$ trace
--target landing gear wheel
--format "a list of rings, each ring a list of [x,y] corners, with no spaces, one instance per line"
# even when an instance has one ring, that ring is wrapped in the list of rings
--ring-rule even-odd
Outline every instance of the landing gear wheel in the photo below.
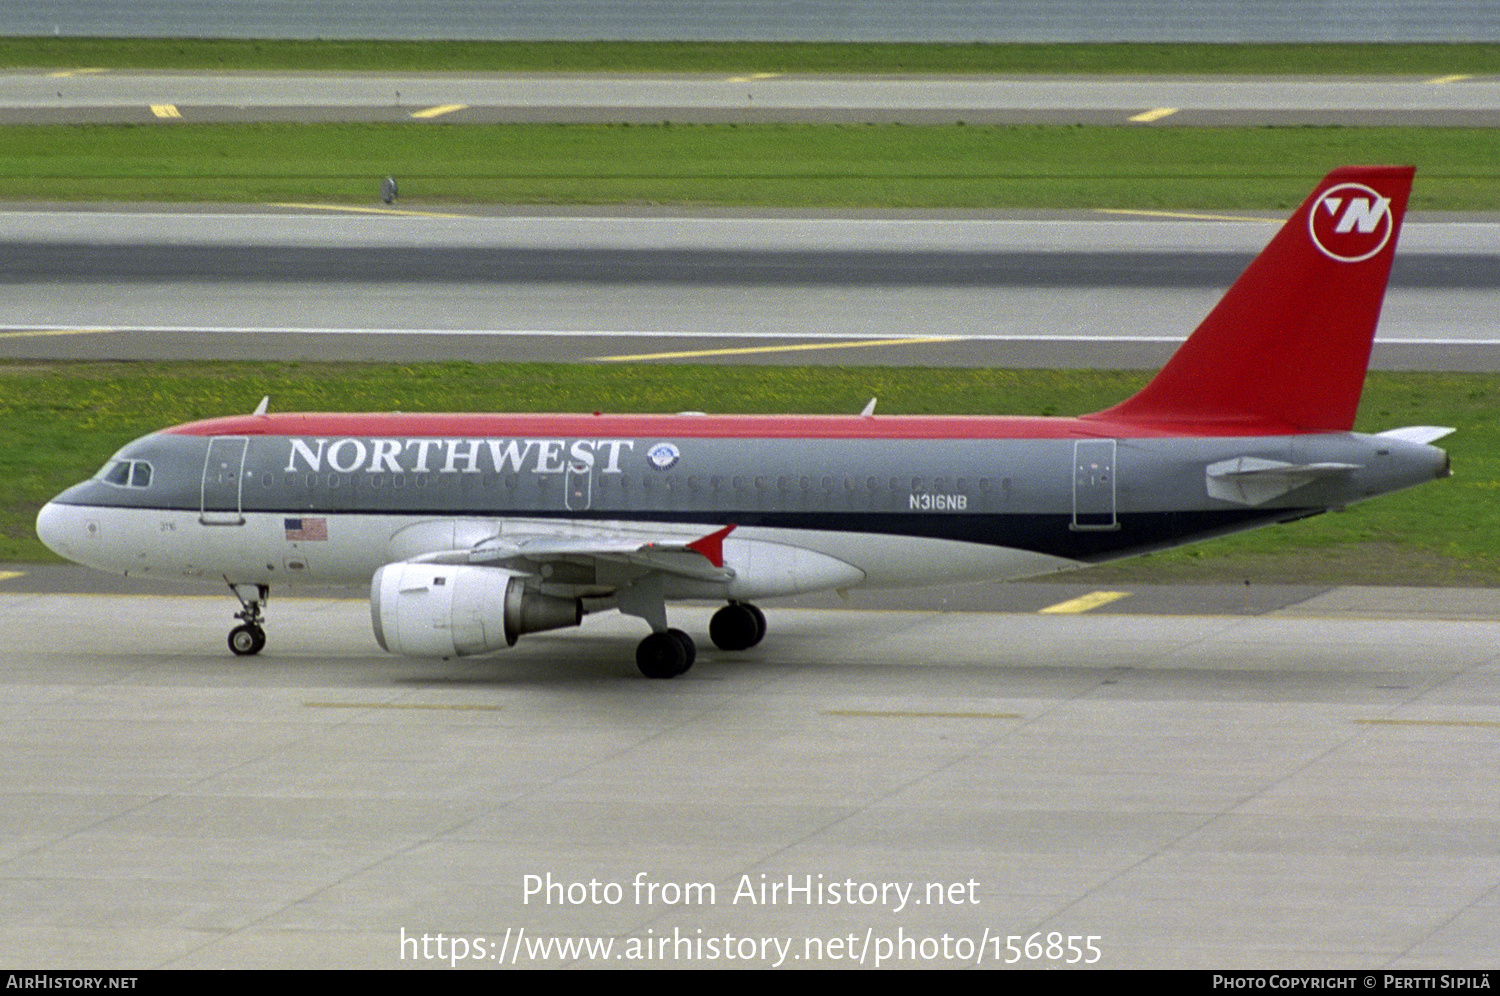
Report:
[[[251,656],[260,653],[266,644],[266,636],[262,624],[265,618],[264,606],[269,596],[269,587],[265,585],[237,584],[226,577],[225,581],[241,604],[243,610],[235,614],[235,618],[242,621],[242,625],[237,626],[230,631],[227,645],[236,656]]]
[[[676,677],[690,668],[695,656],[695,647],[690,637],[678,630],[670,630],[663,632],[653,633],[641,641],[636,652],[637,665],[642,674],[649,678],[664,679]]]
[[[759,608],[750,603],[732,602],[716,612],[711,619],[709,630],[711,639],[718,648],[728,651],[741,651],[756,646],[763,638],[766,631],[766,623],[764,615]]]
[[[692,667],[696,659],[696,644],[689,635],[680,629],[670,629],[666,631],[683,645],[686,655],[686,661],[679,673],[684,673]]]
[[[236,656],[252,656],[258,654],[264,647],[266,643],[266,636],[264,632],[258,625],[246,624],[235,627],[228,635],[228,646]]]
[[[755,638],[751,646],[758,645],[767,633],[767,620],[762,610],[754,604],[748,603],[741,603],[746,610],[748,610],[755,619],[757,628]]]

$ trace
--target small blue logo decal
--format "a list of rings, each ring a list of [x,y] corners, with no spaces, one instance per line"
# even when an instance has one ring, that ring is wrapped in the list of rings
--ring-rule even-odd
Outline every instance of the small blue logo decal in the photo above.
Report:
[[[668,442],[659,442],[648,449],[646,456],[652,467],[659,471],[665,471],[676,465],[680,458],[680,452],[677,446]]]

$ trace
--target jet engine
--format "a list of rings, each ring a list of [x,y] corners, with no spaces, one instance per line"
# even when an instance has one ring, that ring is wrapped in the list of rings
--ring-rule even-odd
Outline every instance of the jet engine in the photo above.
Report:
[[[521,634],[578,625],[583,614],[579,600],[550,596],[528,589],[523,576],[501,568],[402,562],[381,567],[372,578],[370,599],[374,634],[382,648],[394,654],[419,657],[448,657],[484,654],[513,645]]]

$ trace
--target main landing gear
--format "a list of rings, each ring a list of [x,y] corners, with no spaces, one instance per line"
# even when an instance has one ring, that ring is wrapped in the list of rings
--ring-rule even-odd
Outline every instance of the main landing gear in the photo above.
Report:
[[[692,667],[696,656],[696,646],[691,637],[680,629],[668,629],[661,632],[655,632],[643,639],[637,648],[636,657],[638,667],[643,675],[649,678],[672,678],[684,673]]]
[[[266,636],[263,625],[265,619],[263,607],[269,596],[269,585],[245,585],[229,582],[229,587],[242,604],[242,611],[234,614],[236,619],[242,620],[242,624],[232,629],[228,636],[228,647],[236,656],[250,656],[258,654],[266,644]]]
[[[763,639],[767,628],[765,616],[758,607],[750,603],[732,601],[715,613],[710,622],[710,637],[716,646],[727,651],[742,651],[755,646]]]
[[[637,666],[645,677],[658,679],[673,678],[688,671],[696,659],[696,646],[691,637],[681,630],[668,628],[653,633],[641,641],[636,652]],[[718,648],[728,651],[742,651],[757,645],[765,635],[767,626],[763,612],[753,604],[744,602],[731,602],[712,616],[709,629],[711,639]]]

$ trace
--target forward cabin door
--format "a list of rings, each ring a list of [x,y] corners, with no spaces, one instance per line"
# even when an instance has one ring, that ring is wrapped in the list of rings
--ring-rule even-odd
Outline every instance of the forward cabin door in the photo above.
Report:
[[[206,525],[245,525],[242,508],[242,496],[245,462],[249,437],[215,437],[210,440],[205,462],[202,480],[200,522]]]
[[[1116,483],[1114,469],[1117,441],[1113,439],[1076,440],[1074,444],[1073,517],[1069,528],[1079,531],[1120,529],[1116,515]]]

